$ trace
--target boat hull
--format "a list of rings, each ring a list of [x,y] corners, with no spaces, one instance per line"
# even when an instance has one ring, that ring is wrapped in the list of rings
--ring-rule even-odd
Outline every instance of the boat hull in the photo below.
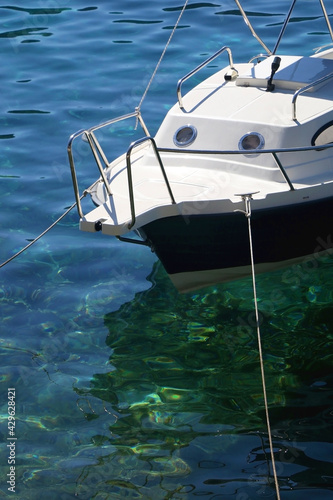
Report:
[[[219,282],[235,280],[251,274],[251,267],[248,224],[247,218],[242,212],[220,214],[206,214],[168,217],[156,220],[143,227],[141,232],[149,242],[178,290],[184,292]],[[290,264],[310,256],[315,259],[319,254],[332,248],[333,218],[333,197],[286,206],[252,211],[251,226],[254,260],[257,272],[263,272]]]

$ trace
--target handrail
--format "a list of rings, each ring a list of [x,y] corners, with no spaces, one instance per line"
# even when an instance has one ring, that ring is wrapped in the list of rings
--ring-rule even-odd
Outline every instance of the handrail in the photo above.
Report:
[[[227,51],[229,56],[229,64],[230,68],[237,72],[234,67],[233,64],[233,60],[231,50],[228,46],[224,46],[198,66],[179,80],[177,86],[177,96],[180,109],[184,110],[181,91],[181,87],[184,81],[185,81],[191,77],[208,64],[225,51]]]
[[[194,155],[242,155],[246,154],[246,156],[266,154],[271,154],[273,157],[277,166],[288,185],[290,190],[295,189],[286,171],[277,155],[279,153],[296,153],[310,151],[318,151],[318,146],[306,146],[290,148],[262,149],[246,150],[203,150],[185,149],[163,148],[158,148],[153,137],[146,136],[131,143],[126,154],[126,161],[131,217],[131,222],[127,225],[130,230],[134,225],[136,220],[132,172],[131,155],[134,148],[147,141],[151,142],[153,149],[161,170],[172,204],[176,203],[160,154],[161,153],[193,154]],[[72,135],[69,140],[68,147],[68,152],[77,207],[80,218],[84,217],[81,205],[79,192],[72,151],[72,144],[74,139],[83,134],[87,134],[88,142],[93,145],[93,153],[96,159],[94,149],[94,145],[98,148],[94,142],[95,138],[91,132],[89,134],[89,130],[81,130]],[[333,143],[320,145],[320,150],[324,150],[333,148]],[[101,175],[103,181],[108,192],[110,188],[105,175]],[[84,192],[85,195],[89,191],[100,179]],[[124,117],[135,116],[135,113]]]
[[[173,153],[201,154],[216,155],[222,154],[225,155],[258,155],[263,154],[303,152],[304,151],[314,151],[319,149],[322,150],[329,149],[333,147],[333,143],[328,144],[312,146],[303,146],[291,148],[284,148],[264,149],[242,150],[201,150],[187,149],[165,148],[158,148],[158,152]]]
[[[146,136],[132,143],[129,147],[126,154],[126,160],[128,180],[129,196],[130,200],[131,218],[132,218],[131,222],[128,226],[128,229],[130,229],[134,226],[136,218],[135,213],[135,206],[134,199],[133,184],[131,162],[131,154],[134,148],[146,141],[150,141],[152,145],[161,170],[171,199],[171,203],[174,204],[176,203],[165,171],[164,166],[159,153],[155,140],[151,136]]]
[[[145,124],[141,115],[140,110],[136,109],[134,112],[124,115],[117,117],[87,129],[88,132],[93,132],[104,127],[120,121],[135,117],[138,119],[146,135],[149,135],[149,132]]]
[[[294,191],[295,189],[291,181],[282,164],[275,151],[274,153],[273,151],[272,155],[281,173],[288,185],[291,191]]]
[[[248,155],[252,155],[271,154],[273,157],[284,179],[287,183],[291,191],[295,189],[293,185],[281,162],[277,156],[277,153],[288,153],[308,151],[318,151],[318,146],[305,146],[307,147],[285,148],[269,149],[265,149],[257,150],[259,149],[249,150],[244,151],[242,150],[196,150],[185,149],[163,148],[159,148],[158,151],[166,153],[182,153],[204,155]],[[324,150],[328,149],[333,148],[333,143],[324,145],[320,145],[320,150]]]
[[[329,74],[322,77],[314,82],[311,83],[297,90],[294,94],[292,100],[292,118],[295,122],[297,120],[296,113],[296,101],[298,97],[301,93],[305,92],[326,81],[333,77],[333,72]]]
[[[258,59],[258,60],[262,58],[268,58],[269,56],[269,54],[265,54],[261,53],[257,55],[252,57],[251,58],[248,62],[251,63],[255,60]],[[259,60],[258,62],[260,62]]]
[[[92,152],[98,168],[109,196],[112,195],[112,194],[109,183],[107,181],[104,170],[99,157],[96,151],[96,146],[102,157],[106,167],[108,166],[108,162],[105,155],[96,138],[93,133],[94,132],[86,132],[86,136]]]
[[[84,216],[82,209],[77,178],[72,150],[72,147],[74,139],[78,137],[84,133],[85,131],[81,129],[75,133],[70,136],[67,147],[67,152],[68,154],[70,167],[75,198],[78,212],[80,219]]]
[[[117,117],[87,129],[82,129],[71,135],[68,141],[67,149],[75,198],[80,219],[84,217],[81,204],[81,200],[75,166],[74,158],[72,149],[74,140],[81,136],[86,136],[87,140],[89,144],[108,193],[111,196],[111,191],[105,176],[103,168],[95,148],[96,147],[106,167],[108,166],[108,161],[102,149],[93,132],[109,125],[131,118],[137,118],[141,125],[146,135],[149,136],[149,132],[145,124],[141,115],[140,110],[136,109],[134,112]]]

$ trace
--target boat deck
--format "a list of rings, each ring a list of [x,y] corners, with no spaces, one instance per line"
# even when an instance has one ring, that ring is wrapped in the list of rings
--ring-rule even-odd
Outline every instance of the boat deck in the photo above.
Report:
[[[227,213],[243,209],[242,194],[255,193],[253,207],[260,209],[281,206],[286,202],[292,204],[311,198],[312,189],[318,186],[333,185],[333,170],[328,143],[333,143],[332,127],[327,128],[333,121],[332,98],[333,59],[281,56],[281,69],[275,75],[276,90],[268,93],[266,88],[272,56],[259,64],[248,63],[236,65],[238,76],[226,81],[224,77],[229,67],[219,71],[187,93],[181,101],[184,107],[178,102],[168,113],[154,139],[147,136],[132,144],[126,154],[109,164],[93,132],[111,122],[83,132],[89,141],[96,161],[99,154],[107,168],[99,166],[101,177],[87,191],[97,207],[87,214],[80,213],[80,229],[87,231],[101,230],[105,234],[121,236],[133,229],[138,229],[158,218],[180,215]],[[297,119],[293,118],[293,102],[298,88],[302,89],[315,79],[315,87],[301,95],[297,101]],[[194,139],[185,145],[176,141],[177,133],[183,130],[195,130]],[[263,139],[258,147],[243,147],[243,141],[248,135]],[[317,148],[313,141],[325,128],[325,147]],[[141,121],[140,115],[132,114],[119,119],[136,116]],[[74,163],[71,169],[75,183]],[[312,71],[312,77],[306,72],[309,67]]]
[[[161,173],[156,165],[140,165],[140,161],[144,162],[144,155],[140,151],[141,160],[137,157],[133,169],[133,189],[136,221],[132,228],[143,226],[158,216],[188,215],[197,213],[231,211],[243,208],[243,203],[239,195],[247,193],[256,193],[255,199],[264,201],[267,197],[279,193],[286,193],[290,191],[288,184],[284,181],[280,172],[276,169],[277,177],[281,177],[280,182],[245,176],[228,170],[229,164],[224,164],[225,169],[221,169],[221,160],[209,160],[214,168],[209,168],[207,159],[203,160],[198,154],[194,159],[191,155],[191,166],[185,165],[174,166],[175,158],[171,155],[161,155],[172,192],[176,203],[172,204],[169,193]],[[91,191],[92,198],[104,202],[81,219],[81,229],[95,232],[95,221],[103,221],[103,232],[112,235],[121,235],[127,232],[132,220],[126,166],[122,161],[113,167],[108,177],[112,191],[112,196],[108,196],[103,182],[99,181]],[[294,187],[297,191],[310,186],[296,183]],[[195,166],[196,163],[204,167]]]

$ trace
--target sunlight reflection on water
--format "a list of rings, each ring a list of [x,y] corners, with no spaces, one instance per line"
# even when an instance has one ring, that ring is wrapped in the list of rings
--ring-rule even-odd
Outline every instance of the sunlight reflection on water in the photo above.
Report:
[[[2,411],[0,418],[2,439],[7,439],[7,387],[17,387],[17,498],[34,499],[46,494],[48,499],[91,498],[187,499],[200,497],[245,499],[273,497],[274,491],[267,465],[267,447],[250,279],[214,287],[192,294],[178,295],[151,251],[80,233],[74,211],[64,221],[16,261],[1,270],[0,299],[1,314],[0,337]],[[9,257],[53,222],[74,201],[66,152],[66,140],[73,131],[133,110],[138,103],[178,15],[180,6],[173,0],[165,7],[149,2],[139,7],[136,3],[87,6],[78,1],[50,7],[18,4],[3,6],[0,36],[4,66],[1,129],[1,217],[0,236],[2,261]],[[309,265],[302,264],[257,278],[269,398],[278,470],[284,495],[289,498],[331,498],[332,388],[332,274],[330,254]],[[224,43],[231,44],[236,57],[258,53],[258,45],[234,10],[234,2],[228,0],[222,4],[194,3],[188,9],[143,107],[154,132],[165,111],[174,102],[176,81]],[[282,21],[286,1],[271,6],[258,0],[251,3],[251,20],[258,28],[262,37],[272,45]],[[291,45],[282,50],[319,46],[324,41],[321,29],[315,30],[310,2],[292,25]],[[114,148],[117,155],[132,137],[133,130],[113,130],[121,143]],[[2,493],[6,493],[7,463],[1,462]],[[89,177],[82,160],[82,175]]]

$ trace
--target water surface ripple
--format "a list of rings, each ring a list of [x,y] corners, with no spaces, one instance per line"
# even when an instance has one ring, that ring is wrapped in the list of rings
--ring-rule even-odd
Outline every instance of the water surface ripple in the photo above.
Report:
[[[147,248],[137,248],[106,237],[80,233],[74,211],[28,251],[0,270],[1,437],[4,451],[0,462],[1,494],[20,499],[176,499],[206,498],[244,500],[274,497],[264,413],[250,279],[218,286],[187,295],[178,295],[155,256]],[[42,2],[17,0],[1,7],[0,39],[2,78],[0,126],[0,259],[2,263],[52,224],[74,201],[66,150],[68,136],[77,130],[129,112],[137,106],[183,5],[178,2],[101,2],[88,3],[84,0]],[[291,268],[258,277],[258,295],[274,449],[282,499],[333,499],[333,449],[332,362],[333,320],[332,291],[333,275],[332,256],[329,250],[320,258],[316,255]],[[220,2],[190,2],[141,109],[152,135],[166,112],[176,99],[176,81],[223,45],[231,45],[236,63],[262,51],[238,14],[232,0]],[[292,17],[289,42],[280,51],[311,54],[312,48],[329,43],[322,18],[316,14],[316,2],[301,2]],[[244,8],[266,44],[272,48],[290,2],[283,0],[274,5],[262,0],[244,1]],[[8,388],[15,388],[16,427],[15,492],[8,491],[9,463]],[[103,139],[114,156],[122,153],[134,135],[133,127],[113,127]],[[83,142],[77,167],[87,185],[98,175],[88,164]],[[222,59],[193,79],[193,84],[226,62]]]

